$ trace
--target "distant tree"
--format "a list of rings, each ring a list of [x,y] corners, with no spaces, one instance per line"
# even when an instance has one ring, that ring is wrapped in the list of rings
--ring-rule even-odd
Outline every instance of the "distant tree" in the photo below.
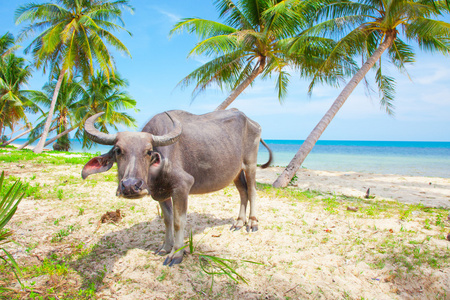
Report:
[[[291,38],[307,27],[314,14],[314,5],[307,1],[251,0],[234,1],[230,0],[217,0],[216,5],[219,12],[219,17],[225,19],[224,23],[197,18],[186,18],[177,23],[171,30],[171,34],[184,30],[197,35],[201,41],[190,51],[189,55],[202,55],[213,56],[212,60],[199,67],[183,79],[180,84],[185,87],[195,82],[194,97],[211,85],[216,85],[220,88],[232,91],[225,101],[218,106],[216,110],[226,109],[260,74],[264,79],[275,74],[277,94],[280,101],[286,96],[290,74],[285,70],[287,66],[295,68],[301,68],[304,75],[310,74],[310,70],[314,69],[315,61],[303,53],[289,51]],[[314,43],[309,43],[310,50],[322,51],[321,46]]]
[[[26,97],[26,93],[23,88],[31,76],[31,67],[27,65],[25,59],[17,56],[14,53],[15,48],[14,41],[14,37],[8,33],[0,37],[0,124],[0,135],[3,135],[5,128],[7,127],[14,131],[14,126],[21,122],[28,123],[28,121],[25,113],[29,112],[35,113],[40,109]]]
[[[444,2],[428,0],[391,0],[381,1],[375,0],[353,1],[338,1],[332,0],[324,3],[326,4],[316,17],[319,23],[306,33],[311,34],[322,34],[326,36],[339,37],[335,47],[328,59],[324,61],[316,76],[311,83],[310,88],[322,80],[321,74],[334,65],[337,58],[333,53],[348,53],[348,57],[361,54],[364,62],[361,67],[348,82],[331,107],[306,139],[288,166],[273,184],[276,187],[284,187],[289,183],[326,128],[352,92],[370,70],[374,67],[375,73],[375,78],[380,94],[381,104],[388,114],[393,114],[392,100],[394,99],[395,85],[394,78],[385,75],[385,66],[382,54],[387,51],[385,58],[401,71],[405,72],[405,65],[414,62],[414,55],[413,48],[404,41],[416,42],[421,50],[446,54],[450,53],[450,24],[439,19],[444,12],[448,12],[448,2]]]
[[[56,126],[57,134],[57,141],[54,145],[58,150],[69,151],[71,147],[67,133],[77,128],[80,124],[80,120],[75,116],[75,112],[79,109],[80,101],[84,95],[85,91],[79,77],[75,77],[69,80],[67,73],[63,78],[55,105],[54,114],[54,119],[50,126]],[[54,80],[49,83],[45,84],[42,92],[31,92],[30,97],[34,99],[35,102],[40,103],[42,107],[49,107],[51,104],[53,94],[57,81]],[[46,118],[36,125],[36,130],[30,136],[31,140],[42,134],[42,133]],[[45,146],[53,142],[53,139],[46,142]],[[57,69],[55,73],[60,73]],[[60,137],[59,134],[63,134]]]
[[[120,76],[117,72],[115,77],[109,79],[102,71],[97,71],[96,75],[92,77],[85,89],[85,92],[78,106],[76,113],[77,119],[82,120],[82,126],[87,118],[99,112],[106,112],[96,124],[101,132],[108,133],[108,125],[116,130],[118,125],[122,125],[126,127],[136,127],[136,120],[123,110],[133,109],[137,111],[136,107],[136,102],[124,89],[129,86],[128,81]],[[92,142],[85,134],[81,125],[76,132],[75,137],[83,141],[83,147],[91,148]]]
[[[132,9],[127,0],[110,1],[106,0],[56,0],[57,4],[51,2],[42,4],[31,3],[21,6],[16,10],[15,19],[17,24],[25,22],[30,23],[22,31],[19,38],[24,39],[38,31],[42,31],[24,51],[32,53],[37,68],[43,67],[44,72],[49,68],[59,68],[60,72],[57,82],[41,139],[33,151],[37,153],[42,152],[53,115],[54,109],[61,84],[66,73],[72,78],[75,73],[79,72],[85,81],[94,73],[94,66],[98,66],[104,72],[107,77],[114,76],[114,67],[113,58],[107,46],[108,44],[125,54],[130,55],[128,50],[119,39],[112,34],[110,30],[120,30],[124,29],[117,22],[123,25],[122,14],[122,9]]]
[[[15,45],[15,40],[13,34],[12,34],[8,32],[7,33],[0,37],[0,56],[3,58],[7,55],[12,53],[17,49],[20,47],[17,45]]]
[[[92,146],[92,141],[84,135],[84,121],[90,116],[99,112],[106,112],[102,119],[99,123],[103,132],[108,133],[108,125],[117,129],[117,125],[121,124],[127,127],[136,127],[135,119],[130,116],[126,113],[120,111],[128,109],[135,108],[136,102],[129,94],[121,89],[128,87],[128,82],[117,73],[114,78],[110,78],[109,83],[107,77],[102,72],[98,71],[95,76],[89,80],[89,84],[85,86],[78,76],[69,81],[66,75],[62,82],[55,107],[55,117],[52,123],[53,128],[57,128],[57,135],[45,143],[46,146],[54,142],[53,147],[56,150],[68,151],[71,147],[70,140],[68,134],[76,129],[75,138],[83,142],[83,148],[88,148]],[[57,83],[54,79],[51,83],[46,84],[43,88],[43,92],[34,92],[31,97],[37,102],[46,107],[50,105],[53,92]],[[37,124],[36,128],[30,136],[30,140],[34,140],[42,134],[42,130],[45,120]]]

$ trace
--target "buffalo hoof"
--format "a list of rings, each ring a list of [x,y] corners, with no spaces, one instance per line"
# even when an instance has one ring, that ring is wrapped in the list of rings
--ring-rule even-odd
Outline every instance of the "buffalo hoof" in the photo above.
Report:
[[[173,255],[169,255],[165,260],[163,264],[164,265],[169,265],[167,266],[171,267],[176,264],[180,264],[182,262],[183,258],[183,251],[181,251],[181,256],[179,255],[175,256]]]
[[[168,254],[169,254],[172,249],[172,246],[169,246],[171,247],[165,245],[165,243],[163,243],[162,246],[159,247],[154,253],[154,254],[162,256],[164,256]]]
[[[248,224],[246,227],[246,231],[249,232],[254,232],[258,231],[258,225],[254,225],[250,227]]]
[[[157,255],[164,256],[166,255],[170,252],[165,251],[167,250],[161,249],[159,250],[157,250],[153,253]]]
[[[242,227],[243,226],[232,225],[230,229],[232,231],[237,231],[241,229]]]
[[[245,226],[246,222],[245,223],[242,219],[238,218],[235,223],[231,226],[230,230],[234,231],[238,231],[239,230],[244,226]]]

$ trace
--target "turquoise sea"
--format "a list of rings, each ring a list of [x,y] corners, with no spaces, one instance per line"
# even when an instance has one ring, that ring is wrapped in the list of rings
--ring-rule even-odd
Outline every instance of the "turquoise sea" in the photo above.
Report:
[[[351,171],[360,172],[386,174],[394,174],[420,176],[430,176],[450,178],[450,142],[417,142],[395,141],[341,141],[325,140],[318,142],[303,164],[305,168],[317,170],[342,171],[347,172]],[[265,140],[273,151],[274,155],[273,166],[286,166],[296,153],[303,141],[299,140]],[[88,150],[82,150],[79,142],[74,139],[71,151],[77,152],[106,153],[111,146],[97,145]],[[258,159],[258,163],[265,163],[268,158],[268,151],[261,145]],[[20,144],[26,141],[18,139],[15,143]]]

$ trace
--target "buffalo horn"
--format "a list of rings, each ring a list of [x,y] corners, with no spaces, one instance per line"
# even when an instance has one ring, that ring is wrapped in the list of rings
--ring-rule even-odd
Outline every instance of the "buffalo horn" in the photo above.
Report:
[[[104,114],[104,112],[102,112],[94,115],[90,117],[86,120],[84,128],[85,128],[85,132],[90,139],[95,142],[100,144],[107,145],[114,145],[116,140],[117,134],[107,134],[100,131],[96,128],[95,128],[94,124],[97,118]]]
[[[173,120],[168,113],[166,113],[168,117],[173,121],[174,126],[173,130],[166,134],[161,136],[153,136],[153,146],[157,147],[160,146],[165,146],[170,145],[176,142],[179,138],[182,132],[182,127],[181,123],[177,120]]]

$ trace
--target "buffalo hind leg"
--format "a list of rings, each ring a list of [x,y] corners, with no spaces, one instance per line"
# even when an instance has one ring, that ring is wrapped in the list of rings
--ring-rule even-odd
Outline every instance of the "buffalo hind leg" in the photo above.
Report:
[[[164,201],[160,201],[159,204],[162,210],[163,214],[164,221],[165,227],[165,236],[164,243],[154,253],[162,256],[170,253],[173,247],[174,241],[173,215],[172,201],[170,197]]]
[[[239,192],[240,196],[240,208],[238,217],[234,224],[231,226],[230,230],[235,230],[233,231],[239,230],[244,226],[247,224],[246,219],[246,209],[248,201],[247,182],[246,180],[244,171],[242,170],[236,178],[235,177],[234,183]]]
[[[258,230],[258,221],[256,217],[256,163],[251,165],[247,165],[245,169],[245,174],[246,178],[247,186],[248,201],[250,202],[249,220],[246,228],[248,232],[254,232]]]

